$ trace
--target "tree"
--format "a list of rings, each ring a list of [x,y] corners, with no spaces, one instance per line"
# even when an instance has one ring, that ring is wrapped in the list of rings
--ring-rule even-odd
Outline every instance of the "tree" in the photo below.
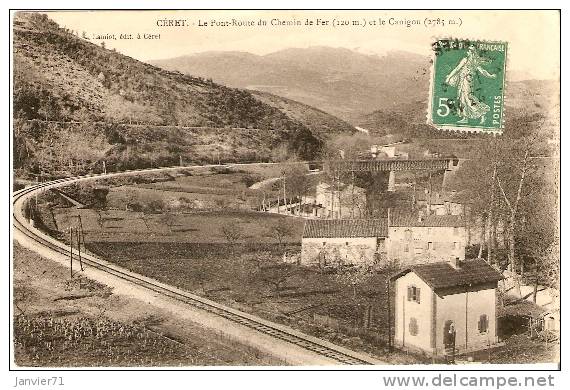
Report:
[[[279,247],[282,248],[284,238],[293,236],[294,231],[293,227],[285,218],[280,218],[276,224],[271,227],[269,232],[272,236],[276,238],[279,244]]]
[[[520,220],[516,234],[517,252],[521,262],[527,267],[534,270],[534,300],[540,284],[559,290],[560,265],[559,196],[559,180],[558,167],[555,163],[553,167],[546,164],[541,168],[541,174],[536,176],[536,180],[531,184],[539,190],[530,192],[526,197],[519,210]]]
[[[224,237],[228,243],[229,244],[233,247],[234,244],[238,241],[239,241],[242,236],[242,232],[240,227],[239,226],[236,222],[230,222],[225,225],[221,227],[221,232]]]
[[[323,168],[323,178],[325,183],[328,184],[330,192],[331,216],[334,218],[335,204],[335,194],[340,195],[340,190],[341,176],[343,172],[342,165],[341,153],[339,149],[336,149],[335,145],[327,144],[322,153],[322,158],[324,163]],[[338,213],[340,217],[341,208],[340,203],[340,199],[338,199]]]
[[[499,220],[500,209],[498,199],[496,180],[497,169],[501,155],[499,141],[494,139],[481,141],[472,158],[462,164],[456,174],[447,182],[448,186],[457,190],[463,194],[464,200],[468,205],[468,217],[465,221],[469,224],[474,223],[480,227],[481,234],[478,257],[483,257],[483,249],[496,246],[489,241],[496,239],[490,233],[494,231]],[[471,224],[467,228],[471,232]]]
[[[511,164],[504,164],[508,170],[505,176],[508,174],[511,181],[516,180],[517,184],[515,189],[511,191],[511,194],[507,195],[508,188],[506,183],[501,179],[501,173],[496,173],[496,181],[504,202],[507,207],[509,214],[507,233],[507,240],[509,247],[508,255],[509,267],[515,272],[517,268],[515,257],[515,234],[517,227],[517,218],[522,199],[524,195],[523,190],[532,168],[530,161],[530,141],[524,140],[522,159],[509,161]]]
[[[560,291],[560,249],[559,242],[553,242],[544,250],[542,252],[535,255],[535,276],[533,294],[533,300],[536,304],[539,280],[548,287]]]
[[[297,164],[288,164],[282,170],[282,186],[284,199],[289,199],[289,203],[291,204],[293,198],[297,198],[298,210],[300,210],[303,202],[303,198],[307,193],[309,185],[309,180],[307,176],[308,172],[306,166]]]
[[[372,276],[372,272],[367,268],[363,266],[353,267],[343,267],[339,267],[335,276],[336,281],[341,284],[352,288],[353,295],[353,299],[356,299],[357,295],[357,287],[361,285],[367,281]]]
[[[280,263],[261,267],[257,274],[257,278],[267,283],[272,286],[272,290],[279,298],[283,286],[288,280],[288,279],[296,274],[298,270],[294,265],[286,263]]]
[[[453,182],[455,188],[464,192],[468,198],[470,213],[474,214],[481,223],[482,237],[479,255],[483,254],[483,246],[487,246],[487,255],[490,262],[496,262],[497,246],[497,227],[501,226],[505,230],[504,237],[507,248],[507,256],[509,268],[517,273],[521,269],[516,259],[517,236],[523,217],[520,210],[527,206],[534,207],[542,201],[532,198],[533,192],[540,188],[535,162],[532,158],[537,141],[534,136],[514,139],[510,138],[491,139],[481,142],[475,157],[464,163]]]
[[[261,270],[267,263],[271,261],[272,255],[271,257],[271,252],[267,251],[257,251],[252,253],[244,254],[241,257],[245,263],[250,275],[255,274]]]

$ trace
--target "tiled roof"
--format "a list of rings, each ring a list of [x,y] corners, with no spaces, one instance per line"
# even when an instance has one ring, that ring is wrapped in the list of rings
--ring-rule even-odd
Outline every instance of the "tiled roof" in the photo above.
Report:
[[[397,227],[456,227],[465,226],[465,222],[461,215],[430,215],[418,218],[417,214],[413,214],[400,212],[395,212],[390,214],[390,226]]]
[[[443,289],[452,287],[473,286],[500,281],[504,277],[483,259],[474,259],[460,262],[460,267],[456,269],[451,266],[448,262],[442,262],[414,265],[393,276],[392,280],[399,278],[409,272],[413,272],[434,290]]]
[[[466,190],[462,192],[448,192],[437,194],[439,193],[433,193],[431,199],[431,204],[444,204],[446,201],[456,203],[464,203],[468,202],[468,194]],[[410,196],[414,195],[416,201],[423,202],[427,202],[428,198],[428,194],[423,191],[416,191],[415,194],[410,194]]]
[[[387,237],[387,221],[384,217],[379,219],[354,219],[314,220],[307,220],[305,224],[303,235],[304,238],[345,238],[368,237]]]

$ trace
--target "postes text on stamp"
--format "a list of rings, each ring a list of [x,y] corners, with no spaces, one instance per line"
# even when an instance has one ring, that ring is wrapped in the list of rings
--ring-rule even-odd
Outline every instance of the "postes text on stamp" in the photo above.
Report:
[[[448,130],[485,132],[502,134],[504,121],[504,98],[505,70],[507,51],[507,42],[478,41],[450,39],[440,39],[433,44],[434,57],[429,101],[428,118],[428,123],[438,128]]]

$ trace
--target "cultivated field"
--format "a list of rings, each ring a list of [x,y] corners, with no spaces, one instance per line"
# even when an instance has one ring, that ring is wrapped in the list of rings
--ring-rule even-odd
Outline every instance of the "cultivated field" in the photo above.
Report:
[[[14,343],[16,365],[34,367],[179,366],[222,365],[274,365],[283,363],[260,353],[252,348],[236,343],[223,335],[175,318],[169,313],[138,300],[115,295],[110,288],[78,275],[69,281],[69,270],[50,260],[46,260],[16,244],[14,248]]]

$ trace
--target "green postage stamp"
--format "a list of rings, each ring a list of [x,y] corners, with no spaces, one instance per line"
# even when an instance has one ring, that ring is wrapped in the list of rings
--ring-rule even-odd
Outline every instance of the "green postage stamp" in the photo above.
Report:
[[[507,42],[478,41],[450,39],[440,39],[433,44],[434,56],[430,91],[428,115],[428,123],[438,128],[447,130],[484,132],[501,134],[504,126],[504,93],[507,46]]]

